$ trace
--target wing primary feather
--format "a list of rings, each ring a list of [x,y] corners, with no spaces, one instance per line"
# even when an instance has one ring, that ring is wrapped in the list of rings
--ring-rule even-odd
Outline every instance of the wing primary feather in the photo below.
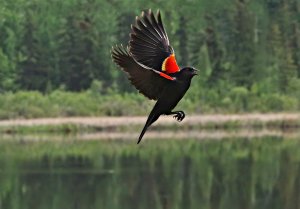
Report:
[[[151,30],[148,30],[152,32],[151,33],[159,39],[163,38],[160,34],[155,28],[153,24],[149,19],[149,17],[150,16],[146,15],[144,16],[143,17],[143,21],[144,21],[146,26]]]
[[[165,38],[168,44],[169,44],[169,40],[167,34],[163,25],[161,15],[159,9],[157,12],[157,17],[158,25],[164,35]]]
[[[152,51],[156,49],[153,47],[144,45],[144,46],[138,43],[134,42],[135,43],[131,45],[134,46],[138,49],[144,50],[143,49],[147,51],[148,49],[149,51],[152,50]]]
[[[152,24],[157,31],[162,37],[163,35],[163,38],[165,38],[164,33],[160,28],[156,19],[152,11],[150,14],[149,12],[149,14]]]
[[[156,33],[151,30],[151,24],[146,16],[142,16],[143,20],[139,19],[137,20],[138,26],[145,30],[149,33],[155,38],[159,40],[160,40],[161,37],[159,35],[158,37]],[[142,21],[144,20],[145,22]]]
[[[143,37],[143,40],[148,39],[149,42],[154,42],[155,44],[159,43],[159,41],[154,39],[146,33],[137,28],[138,27],[132,26],[132,30],[134,32],[130,34],[130,37],[133,35],[140,37]]]
[[[144,45],[141,44],[137,42],[133,41],[132,41],[131,45],[133,46],[136,45],[134,46],[144,49],[142,48],[147,48],[151,50],[155,50],[156,48],[152,46]]]
[[[153,46],[158,46],[156,45],[160,42],[152,41],[154,40],[150,39],[149,38],[142,35],[136,33],[132,33],[131,35],[130,33],[130,37],[133,41],[133,39],[137,39],[143,42],[147,42],[145,43],[150,44]]]
[[[157,22],[151,11],[152,10],[150,10],[147,15],[145,19],[150,28],[152,28],[152,29],[156,34],[160,36],[160,38],[164,38],[159,30],[159,28],[157,28]]]
[[[157,39],[158,40],[156,36],[150,32],[148,28],[143,24],[141,20],[138,19],[136,22],[137,28],[141,31],[143,30],[148,33],[144,33],[146,36],[150,38],[157,43]]]
[[[135,61],[148,67],[157,70],[162,71],[161,68],[164,60],[174,53],[174,49],[170,46],[168,37],[164,27],[162,21],[161,15],[159,10],[155,13],[151,9],[147,11],[143,11],[141,15],[137,17],[135,23],[131,27],[129,46],[128,51],[129,49],[130,54],[135,60]]]

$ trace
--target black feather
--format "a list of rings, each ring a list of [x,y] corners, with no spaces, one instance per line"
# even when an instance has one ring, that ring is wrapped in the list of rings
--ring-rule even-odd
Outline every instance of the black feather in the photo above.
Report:
[[[132,24],[129,45],[129,50],[135,60],[140,63],[156,70],[161,71],[163,61],[173,53],[173,48],[170,46],[168,37],[165,31],[161,18],[160,11],[157,12],[157,18],[154,14],[150,9],[148,12],[143,12],[141,16],[136,18],[136,22],[133,26]]]
[[[129,51],[122,46],[117,46],[112,48],[111,54],[114,61],[124,71],[128,74],[128,78],[131,82],[139,91],[141,93],[150,99],[156,100],[160,97],[161,91],[164,87],[170,81],[162,77],[153,69],[141,65],[134,60]]]

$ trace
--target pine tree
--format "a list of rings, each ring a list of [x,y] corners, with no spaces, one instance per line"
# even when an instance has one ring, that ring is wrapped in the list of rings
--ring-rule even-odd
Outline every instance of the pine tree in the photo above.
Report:
[[[224,79],[225,73],[226,71],[223,66],[223,60],[224,52],[221,45],[221,42],[219,41],[217,28],[215,25],[215,19],[209,16],[206,16],[207,22],[207,26],[205,31],[206,37],[205,41],[208,51],[209,58],[211,65],[212,72],[211,72],[207,81],[208,81],[208,85],[212,86],[216,84],[220,80]]]
[[[284,0],[277,4],[270,7],[270,15],[272,18],[271,27],[272,25],[270,38],[272,42],[271,48],[275,57],[274,62],[278,69],[278,86],[280,91],[284,93],[288,92],[290,81],[297,76],[297,50],[295,50],[297,47],[297,37],[295,37],[295,32],[297,32],[293,30],[293,15],[292,13],[293,7],[291,7],[290,1]]]
[[[60,66],[62,70],[61,78],[63,83],[68,90],[77,91],[88,88],[93,78],[93,73],[91,55],[93,52],[93,42],[90,36],[90,24],[86,17],[84,18],[80,18],[73,14],[70,14],[66,19],[66,23],[63,29],[59,38],[61,46],[61,61]]]
[[[39,40],[35,32],[36,32],[37,26],[34,18],[34,14],[30,10],[26,12],[25,18],[24,33],[21,42],[21,52],[25,58],[20,62],[18,66],[20,69],[18,76],[18,83],[22,89],[30,90],[34,90],[45,91],[48,80],[48,74],[49,70],[48,67],[47,62],[44,62],[43,52],[41,49],[42,45]]]
[[[188,38],[186,27],[187,25],[187,20],[185,16],[180,16],[179,21],[179,26],[177,32],[177,37],[179,40],[179,44],[178,53],[180,58],[179,60],[182,66],[187,66],[189,58],[188,41],[189,36]]]
[[[254,17],[252,12],[248,8],[248,2],[242,0],[236,1],[236,7],[234,17],[234,31],[232,43],[232,49],[231,53],[234,53],[235,56],[234,59],[235,68],[232,74],[233,81],[239,86],[243,86],[249,89],[254,82],[254,77],[253,77],[255,69],[255,54],[254,31]]]

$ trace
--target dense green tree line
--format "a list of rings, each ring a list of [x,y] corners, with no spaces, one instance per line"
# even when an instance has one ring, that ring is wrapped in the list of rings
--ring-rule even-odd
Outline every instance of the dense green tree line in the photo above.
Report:
[[[237,102],[239,110],[256,109],[249,106],[249,99],[260,101],[264,98],[271,98],[271,103],[282,100],[281,95],[288,96],[287,103],[294,109],[299,109],[300,87],[300,2],[296,0],[190,0],[182,1],[176,0],[168,1],[112,0],[68,0],[64,1],[54,0],[47,1],[37,0],[30,1],[20,0],[11,1],[5,0],[0,0],[0,88],[1,92],[24,90],[35,90],[47,93],[57,89],[62,89],[74,91],[81,91],[89,88],[95,79],[101,82],[101,94],[107,93],[112,89],[121,92],[134,91],[124,76],[111,61],[110,54],[111,46],[120,43],[126,44],[129,38],[130,24],[134,22],[134,17],[147,8],[160,9],[172,44],[175,49],[178,61],[182,66],[191,64],[201,70],[200,76],[193,82],[193,86],[188,97],[191,102],[201,101],[206,104],[226,108],[229,104]]]

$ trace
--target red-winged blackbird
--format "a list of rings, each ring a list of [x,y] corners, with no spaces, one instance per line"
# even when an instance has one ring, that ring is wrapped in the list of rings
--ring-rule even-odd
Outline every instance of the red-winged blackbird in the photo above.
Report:
[[[190,86],[191,80],[197,73],[195,68],[191,67],[185,67],[180,69],[176,62],[173,48],[170,46],[168,37],[163,25],[160,13],[158,10],[156,18],[151,10],[145,13],[143,12],[141,16],[136,18],[135,24],[131,25],[131,29],[129,45],[126,49],[121,45],[112,48],[112,57],[115,63],[121,67],[128,75],[128,77],[131,82],[139,91],[141,93],[150,99],[157,100],[156,104],[152,110],[140,135],[137,143],[139,143],[141,140],[148,127],[158,119],[162,115],[171,115],[180,122],[184,119],[185,115],[183,111],[172,111],[184,95]]]

